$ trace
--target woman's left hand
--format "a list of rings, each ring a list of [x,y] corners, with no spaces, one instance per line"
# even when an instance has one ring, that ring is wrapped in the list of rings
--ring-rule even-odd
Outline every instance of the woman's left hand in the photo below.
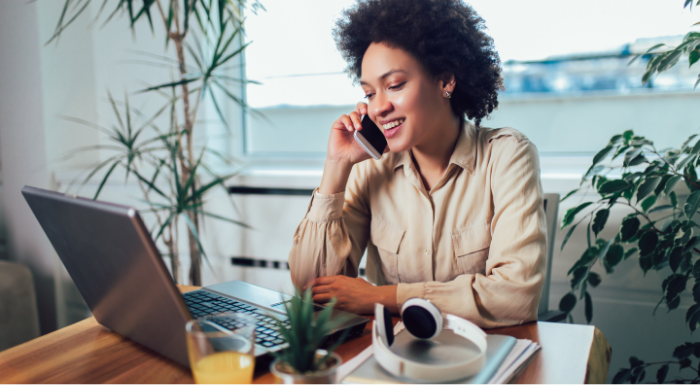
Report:
[[[318,278],[307,284],[304,288],[312,287],[313,298],[314,302],[321,303],[329,303],[334,296],[337,300],[335,307],[339,309],[357,314],[373,314],[375,303],[381,303],[389,308],[390,311],[397,312],[396,295],[396,285],[390,286],[375,286],[361,278],[352,278],[345,276],[339,275]]]

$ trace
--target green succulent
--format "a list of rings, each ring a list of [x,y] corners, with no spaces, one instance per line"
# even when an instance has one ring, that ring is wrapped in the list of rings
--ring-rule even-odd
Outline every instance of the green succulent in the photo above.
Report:
[[[273,354],[299,374],[313,373],[322,370],[334,351],[347,337],[348,329],[342,332],[338,339],[326,348],[325,354],[317,355],[317,350],[325,347],[330,332],[349,319],[348,315],[338,315],[332,317],[333,309],[336,302],[335,297],[320,311],[316,313],[311,287],[302,294],[296,289],[296,295],[290,300],[283,303],[287,314],[287,322],[275,318],[280,333],[288,344],[288,347]]]

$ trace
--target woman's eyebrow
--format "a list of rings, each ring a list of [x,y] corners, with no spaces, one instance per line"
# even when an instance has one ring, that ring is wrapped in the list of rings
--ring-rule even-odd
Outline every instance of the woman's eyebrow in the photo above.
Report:
[[[384,79],[392,74],[399,72],[406,73],[406,71],[399,69],[393,69],[395,70],[391,70],[380,76],[379,80],[384,80]],[[363,85],[369,85],[369,84],[363,81],[360,81],[360,84]]]

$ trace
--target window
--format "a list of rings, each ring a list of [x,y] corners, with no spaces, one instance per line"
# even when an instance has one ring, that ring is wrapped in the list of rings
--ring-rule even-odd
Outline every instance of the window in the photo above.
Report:
[[[699,14],[682,8],[681,4],[634,0],[576,2],[551,0],[529,1],[498,1],[479,0],[469,2],[484,19],[501,57],[506,90],[501,95],[499,108],[483,125],[487,127],[511,126],[526,134],[538,147],[541,154],[590,154],[601,148],[611,135],[629,129],[650,137],[661,147],[678,146],[677,140],[696,128],[690,113],[700,100],[700,92],[691,93],[699,68],[680,64],[642,88],[640,79],[646,64],[645,58],[628,67],[630,55],[642,52],[660,41],[674,46],[697,20]],[[247,18],[247,38],[254,42],[246,50],[247,77],[264,84],[247,86],[247,102],[265,114],[269,120],[248,116],[245,129],[246,136],[244,152],[250,157],[319,158],[324,156],[330,124],[339,116],[352,110],[363,95],[361,88],[353,85],[343,70],[346,66],[335,46],[331,32],[342,10],[351,6],[355,1],[298,0],[293,2],[281,0],[266,0],[267,11]],[[657,134],[663,126],[664,135]]]

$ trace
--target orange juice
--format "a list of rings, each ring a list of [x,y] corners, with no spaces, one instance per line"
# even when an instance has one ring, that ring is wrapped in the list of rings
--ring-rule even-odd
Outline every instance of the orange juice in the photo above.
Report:
[[[252,383],[255,359],[252,355],[230,351],[211,354],[198,361],[196,365],[192,366],[193,373],[196,383],[201,384],[248,384]]]

